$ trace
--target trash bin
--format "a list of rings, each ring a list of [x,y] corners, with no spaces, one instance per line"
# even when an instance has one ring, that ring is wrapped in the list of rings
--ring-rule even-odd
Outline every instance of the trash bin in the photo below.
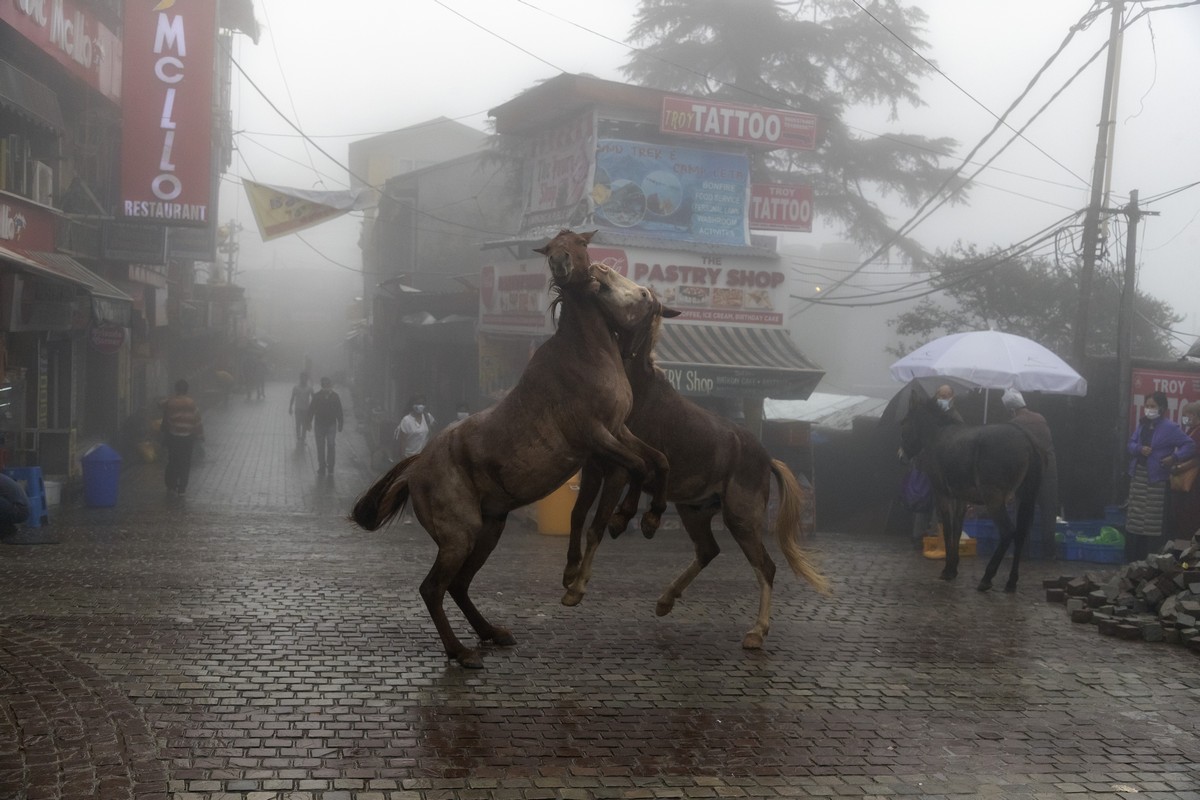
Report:
[[[83,476],[85,505],[93,507],[108,507],[115,506],[117,502],[119,478],[122,457],[108,445],[100,444],[89,449],[81,458]]]
[[[566,535],[570,533],[570,516],[579,490],[580,476],[578,473],[549,495],[536,502],[538,533],[554,535]]]

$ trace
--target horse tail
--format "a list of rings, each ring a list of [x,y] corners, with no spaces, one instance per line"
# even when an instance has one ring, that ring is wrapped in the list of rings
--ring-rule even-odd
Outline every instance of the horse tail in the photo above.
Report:
[[[798,540],[806,533],[804,522],[805,504],[809,502],[809,494],[802,490],[794,475],[785,463],[777,459],[772,459],[771,469],[777,481],[780,493],[780,503],[775,530],[780,548],[794,573],[808,582],[821,594],[830,594],[829,582],[818,570],[806,552],[801,548]]]
[[[406,473],[411,464],[418,458],[419,454],[405,458],[396,464],[357,499],[351,514],[351,520],[364,529],[373,531],[378,529],[402,512],[409,499],[408,479]]]

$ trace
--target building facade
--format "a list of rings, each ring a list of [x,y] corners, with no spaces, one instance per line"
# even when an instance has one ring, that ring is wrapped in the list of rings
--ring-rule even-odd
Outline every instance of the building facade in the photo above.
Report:
[[[214,260],[215,181],[229,162],[228,47],[217,44],[235,28],[256,36],[250,0],[224,0],[183,10],[139,8],[137,19],[126,19],[126,4],[118,0],[63,0],[53,3],[16,0],[0,5],[0,404],[0,449],[7,465],[41,465],[45,474],[69,478],[80,473],[80,455],[93,441],[120,444],[182,371],[171,362],[179,320],[208,314],[207,299],[192,300],[197,263]],[[162,199],[152,202],[139,199],[134,160],[150,161],[153,174],[146,182]],[[164,106],[184,85],[174,86],[185,69],[201,77],[186,84],[204,86],[204,94]],[[157,136],[160,154],[141,154],[144,135]],[[199,148],[205,155],[193,176],[188,148]],[[148,130],[140,126],[137,114],[151,118]],[[140,92],[146,79],[159,82]],[[185,31],[191,48],[181,47]]]

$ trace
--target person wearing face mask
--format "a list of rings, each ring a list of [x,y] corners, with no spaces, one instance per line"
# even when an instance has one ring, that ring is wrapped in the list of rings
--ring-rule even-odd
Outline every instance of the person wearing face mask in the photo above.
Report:
[[[1168,402],[1164,392],[1156,391],[1145,399],[1142,416],[1128,443],[1130,485],[1126,527],[1126,558],[1131,561],[1141,560],[1160,546],[1163,539],[1163,514],[1170,471],[1174,465],[1195,455],[1197,444],[1169,416]]]
[[[1200,477],[1192,475],[1190,488],[1177,488],[1171,492],[1175,533],[1176,538],[1188,538],[1200,531]],[[1183,431],[1189,436],[1200,454],[1200,401],[1192,401],[1183,406],[1180,415],[1180,424]],[[1173,472],[1181,477],[1195,470],[1182,460],[1173,467]],[[1190,462],[1191,465],[1197,464],[1195,455]]]
[[[424,397],[416,396],[409,405],[410,411],[401,421],[395,430],[394,437],[400,444],[402,458],[406,458],[420,453],[428,442],[430,434],[436,422],[432,414],[427,412]]]
[[[466,403],[461,403],[457,406],[456,413],[456,418],[446,425],[445,430],[450,430],[457,426],[469,416],[469,408]]]
[[[947,384],[942,384],[936,391],[934,396],[940,411],[950,418],[962,424],[963,420],[955,405],[955,394],[953,388]]]

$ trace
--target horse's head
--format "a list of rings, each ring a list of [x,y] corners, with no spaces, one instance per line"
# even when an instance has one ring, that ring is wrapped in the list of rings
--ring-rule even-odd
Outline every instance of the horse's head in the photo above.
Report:
[[[544,255],[547,259],[553,281],[560,288],[570,284],[589,280],[591,262],[587,249],[588,244],[596,232],[576,233],[564,228],[542,248],[534,248],[534,252]]]
[[[662,319],[679,316],[681,312],[664,305],[652,291],[653,304],[650,314],[630,329],[617,332],[622,356],[627,361],[635,360],[651,369],[652,353],[661,328]]]
[[[661,310],[662,306],[651,290],[638,284],[603,264],[591,264],[588,271],[589,281],[585,290],[591,296],[605,318],[608,328],[624,342],[640,327],[651,323],[655,315]]]

